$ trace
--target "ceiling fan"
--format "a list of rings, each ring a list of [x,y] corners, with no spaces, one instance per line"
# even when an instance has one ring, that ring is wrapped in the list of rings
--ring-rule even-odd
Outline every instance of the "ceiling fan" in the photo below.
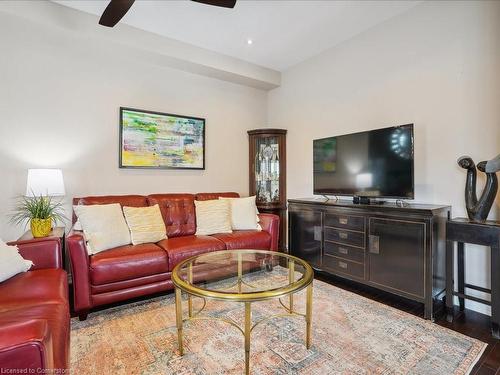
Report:
[[[99,24],[104,26],[111,27],[115,26],[122,18],[127,12],[136,0],[111,0],[110,2],[104,11],[99,21]],[[234,8],[237,0],[191,0],[199,3],[216,6],[228,8]]]

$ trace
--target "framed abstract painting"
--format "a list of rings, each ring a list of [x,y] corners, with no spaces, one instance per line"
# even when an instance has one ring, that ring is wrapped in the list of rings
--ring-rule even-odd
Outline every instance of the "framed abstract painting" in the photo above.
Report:
[[[119,167],[124,168],[180,169],[205,169],[205,119],[158,112],[147,111],[130,108],[120,107],[120,144]]]

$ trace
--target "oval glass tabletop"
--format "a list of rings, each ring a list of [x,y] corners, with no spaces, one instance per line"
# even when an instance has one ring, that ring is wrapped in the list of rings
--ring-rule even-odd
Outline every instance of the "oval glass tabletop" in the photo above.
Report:
[[[310,284],[313,279],[313,270],[305,261],[290,255],[273,251],[257,250],[222,250],[198,255],[185,260],[175,267],[172,274],[172,280],[177,287],[188,293],[198,296],[219,299],[241,301],[261,300],[281,296],[301,290]]]

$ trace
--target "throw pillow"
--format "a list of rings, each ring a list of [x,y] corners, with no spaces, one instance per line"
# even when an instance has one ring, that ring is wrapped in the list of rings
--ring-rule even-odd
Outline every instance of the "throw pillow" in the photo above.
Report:
[[[219,233],[232,233],[231,225],[230,202],[227,200],[208,200],[206,201],[195,201],[196,219],[197,228],[196,235],[209,235]]]
[[[230,198],[220,197],[219,200],[226,200],[230,202],[231,208],[231,224],[233,230],[261,230],[259,223],[259,218],[256,214],[257,210],[255,196],[251,197],[239,198]]]
[[[131,243],[130,232],[122,212],[120,204],[115,204],[93,205],[82,205],[74,206],[74,210],[82,227],[87,243],[87,248],[89,255],[94,254],[113,248],[130,244]]]
[[[82,227],[80,222],[78,219],[73,226],[73,228],[72,229],[76,231],[82,231]]]
[[[123,211],[125,216],[126,221],[130,230],[132,243],[134,245],[145,243],[154,243],[167,238],[166,233],[166,229],[158,203],[156,205],[148,207],[123,207]]]
[[[10,246],[1,240],[0,241],[0,283],[20,273],[28,271],[32,266],[33,262],[29,260],[25,260],[19,253],[17,246]]]

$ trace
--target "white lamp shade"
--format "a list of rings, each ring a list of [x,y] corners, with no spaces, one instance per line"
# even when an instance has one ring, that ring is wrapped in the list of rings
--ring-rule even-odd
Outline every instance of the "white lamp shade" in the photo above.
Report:
[[[29,169],[28,172],[26,192],[26,196],[30,197],[39,196],[65,196],[65,190],[62,172],[60,169]]]

